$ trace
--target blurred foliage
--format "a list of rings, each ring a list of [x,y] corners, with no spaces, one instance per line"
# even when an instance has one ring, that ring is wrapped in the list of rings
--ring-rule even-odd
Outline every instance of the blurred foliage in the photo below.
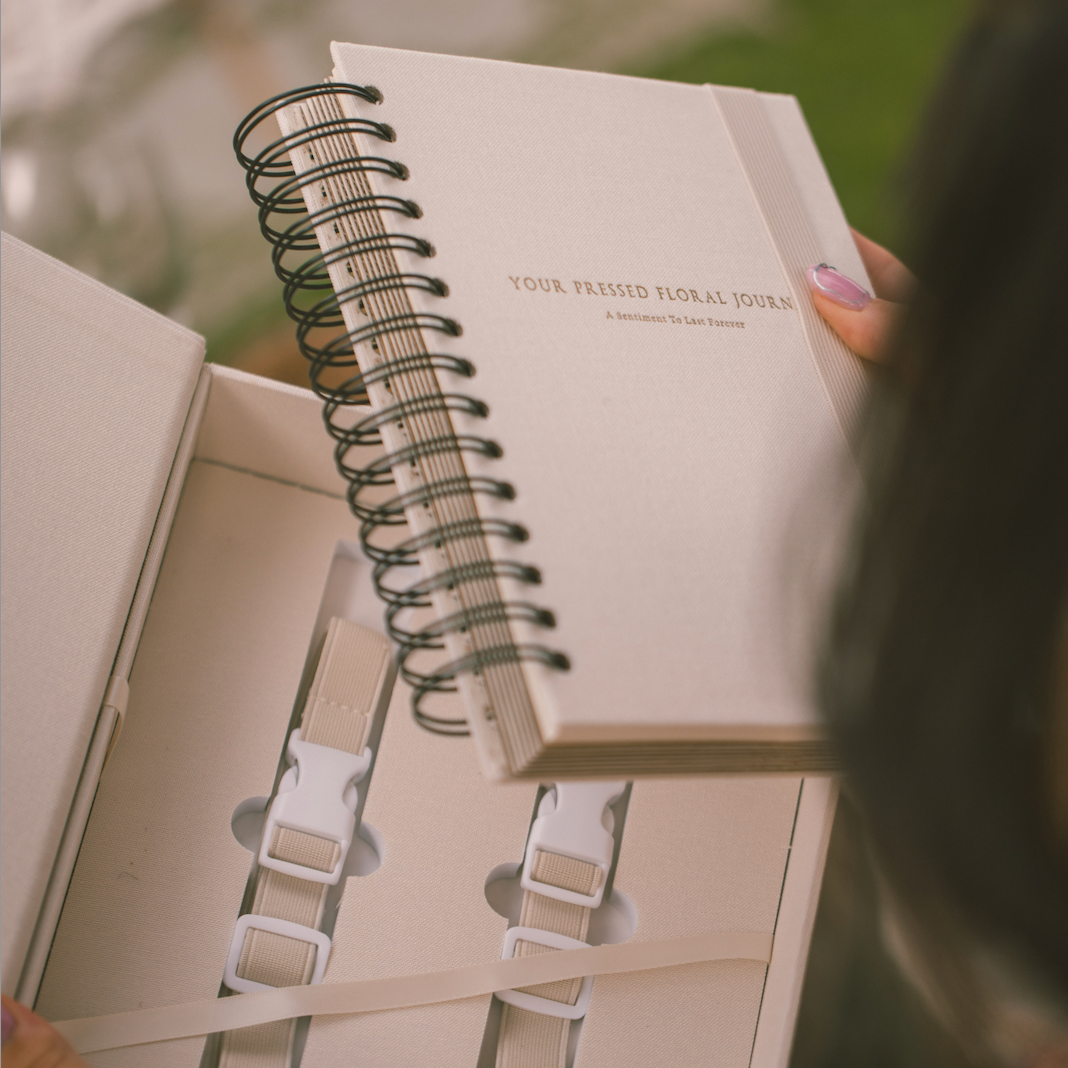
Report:
[[[940,63],[971,6],[966,0],[779,0],[760,30],[747,29],[725,34],[720,28],[647,66],[633,67],[631,73],[670,80],[743,86],[765,91],[792,93],[798,97],[850,223],[879,242],[894,246],[893,185],[927,96],[936,81]]]

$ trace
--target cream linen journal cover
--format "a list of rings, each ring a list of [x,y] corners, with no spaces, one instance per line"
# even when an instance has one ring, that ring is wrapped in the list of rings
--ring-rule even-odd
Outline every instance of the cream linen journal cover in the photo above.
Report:
[[[433,602],[440,623],[408,635],[410,679],[422,684],[432,727],[434,692],[455,675],[484,766],[491,775],[526,777],[826,769],[832,765],[808,702],[809,637],[797,626],[791,554],[800,542],[829,536],[828,472],[841,463],[865,385],[857,363],[814,312],[803,273],[810,264],[828,260],[859,279],[865,274],[797,103],[791,97],[335,43],[332,95],[305,90],[274,106],[289,142],[246,166],[283,263],[317,236],[323,255],[288,280],[291,309],[301,281],[332,281],[378,420],[412,534],[404,563],[421,567],[396,567],[381,583],[396,607],[406,571],[415,598]],[[449,665],[419,668],[421,649],[443,635]],[[282,171],[286,145],[297,173],[274,198],[263,191]],[[318,349],[318,367],[350,361],[341,342]],[[296,313],[304,328],[323,322],[322,304]],[[311,217],[302,229],[290,219],[301,193]],[[335,437],[345,443],[344,408],[332,412]]]
[[[65,873],[58,872],[56,918],[70,869],[96,784],[92,769],[81,791],[78,784],[93,740],[98,772],[123,698],[129,663],[114,664],[204,355],[202,338],[4,233],[2,239],[3,352],[0,367],[3,556],[0,577],[2,688],[2,986],[14,993],[69,817],[73,822]],[[110,689],[110,715],[93,734],[113,669],[120,681]]]

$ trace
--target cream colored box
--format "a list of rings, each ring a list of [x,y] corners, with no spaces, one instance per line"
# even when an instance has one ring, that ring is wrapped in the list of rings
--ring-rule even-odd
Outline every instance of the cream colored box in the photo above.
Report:
[[[252,858],[231,830],[231,816],[245,801],[268,795],[311,646],[331,614],[380,628],[381,617],[315,398],[311,393],[202,363],[201,339],[5,236],[3,337],[3,983],[52,1019],[68,1019],[216,997]],[[597,978],[574,1056],[574,1066],[645,1064],[786,1066],[833,807],[834,787],[824,778],[637,781],[629,794],[612,897],[598,920],[600,939],[647,941],[720,930],[774,932],[772,962],[722,961]],[[479,774],[472,746],[423,733],[410,719],[407,689],[398,683],[366,794],[364,837],[381,865],[349,880],[339,909],[326,983],[440,970],[496,959],[514,906],[516,874],[538,792],[534,784],[491,785]],[[312,1020],[303,1054],[304,1068],[358,1064],[482,1066],[494,1000],[488,995],[420,1007]],[[193,1037],[90,1054],[93,1065],[200,1065],[205,1039]],[[121,719],[123,726],[102,776],[103,759]]]

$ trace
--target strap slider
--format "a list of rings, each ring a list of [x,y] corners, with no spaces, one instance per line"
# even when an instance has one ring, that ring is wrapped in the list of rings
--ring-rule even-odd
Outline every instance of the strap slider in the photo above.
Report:
[[[333,885],[338,883],[355,830],[356,784],[366,774],[372,759],[371,749],[365,748],[361,755],[302,740],[297,728],[291,733],[287,748],[287,756],[293,766],[283,776],[266,818],[258,856],[259,865],[305,880]],[[286,831],[291,832],[289,849],[282,851],[280,840]],[[287,852],[312,863],[280,857],[278,852]],[[305,836],[321,841],[309,842]],[[323,854],[313,858],[312,853]]]
[[[591,996],[594,976],[587,976],[582,978],[577,1000],[574,1005],[539,996],[520,990],[511,989],[495,992],[495,996],[500,1000],[515,1007],[546,1015],[569,1020],[579,1019],[586,1014]],[[522,940],[558,950],[589,948],[587,943],[553,932],[518,926],[507,929],[501,959],[514,958],[516,942]]]
[[[520,883],[523,889],[569,903],[596,909],[601,903],[614,852],[613,821],[608,805],[622,795],[626,782],[562,782],[555,784],[555,799],[551,791],[543,797],[529,834]],[[552,871],[552,881],[546,881]],[[558,883],[571,883],[569,887]]]
[[[316,945],[316,957],[309,985],[321,984],[331,950],[331,938],[318,930],[292,922],[268,916],[245,914],[237,920],[224,972],[223,981],[228,988],[239,993],[248,993],[277,989],[273,986],[237,976],[248,930],[252,929],[266,932],[303,942],[312,943]]]

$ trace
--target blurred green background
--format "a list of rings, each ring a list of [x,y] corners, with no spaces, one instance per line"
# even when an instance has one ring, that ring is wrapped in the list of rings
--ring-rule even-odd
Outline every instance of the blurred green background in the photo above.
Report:
[[[647,65],[636,65],[631,72],[686,82],[712,82],[797,95],[850,223],[880,243],[894,244],[894,181],[926,97],[937,79],[939,67],[970,7],[962,0],[781,0],[768,14],[765,25],[757,30],[726,32],[714,30]]]

